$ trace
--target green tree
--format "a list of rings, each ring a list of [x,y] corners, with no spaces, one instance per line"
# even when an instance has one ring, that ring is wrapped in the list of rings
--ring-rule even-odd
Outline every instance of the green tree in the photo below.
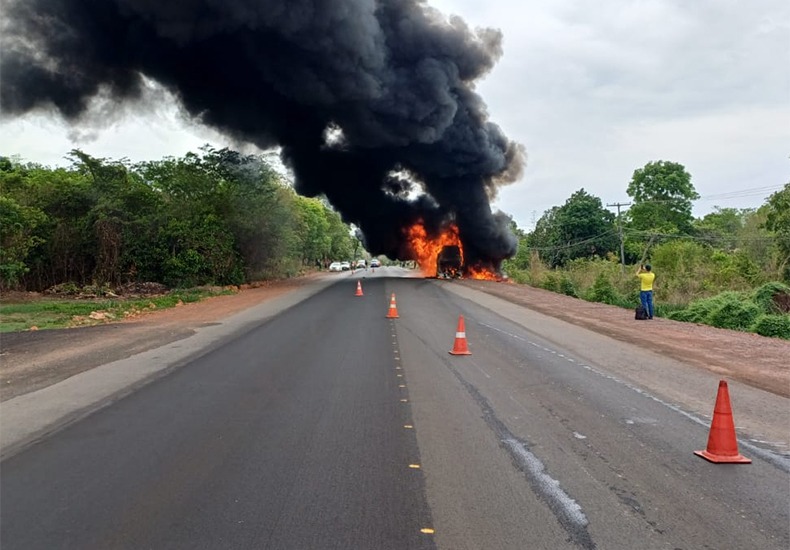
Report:
[[[765,227],[774,233],[776,238],[776,248],[779,257],[778,260],[779,270],[783,279],[790,282],[790,183],[786,183],[782,190],[771,195],[767,202],[767,209]]]
[[[53,169],[0,156],[0,283],[38,291],[62,282],[118,284],[130,280],[158,281],[173,286],[240,283],[244,280],[288,276],[298,273],[304,257],[311,261],[334,255],[350,259],[354,244],[348,226],[322,201],[300,198],[262,156],[246,155],[226,149],[202,148],[200,152],[129,166],[127,161],[95,158],[79,150],[71,151],[72,167]]]
[[[136,168],[142,179],[159,194],[162,205],[156,217],[150,220],[149,226],[155,234],[148,256],[137,255],[140,261],[135,267],[146,277],[161,281],[170,286],[184,286],[215,283],[221,284],[240,283],[244,278],[237,237],[233,230],[235,207],[243,208],[250,201],[238,200],[239,186],[228,169],[223,172],[222,153],[205,147],[203,156],[190,153],[181,158],[168,158],[158,161],[139,163]]]
[[[670,233],[691,234],[693,230],[692,201],[699,197],[691,181],[691,177],[682,164],[666,161],[648,162],[644,167],[636,170],[626,191],[634,202],[628,212],[631,229],[660,233]]]
[[[529,233],[526,240],[530,249],[537,250],[540,258],[554,266],[554,261],[553,253],[555,249],[559,244],[559,240],[557,232],[559,206],[555,206],[545,212],[538,220],[533,231]]]
[[[300,250],[302,262],[311,265],[326,258],[331,250],[332,238],[329,231],[330,225],[326,215],[326,209],[320,199],[297,196],[295,203],[299,217],[298,226],[300,230],[298,234],[301,244]]]
[[[150,234],[150,217],[156,215],[159,210],[160,196],[129,168],[125,160],[118,161],[93,157],[79,150],[73,150],[69,156],[73,159],[74,169],[90,181],[92,204],[86,220],[88,246],[93,247],[94,267],[91,277],[92,282],[118,284],[136,276],[134,260],[129,252],[144,243],[143,249],[148,249]]]
[[[552,266],[564,265],[570,260],[578,258],[605,257],[608,253],[616,251],[618,246],[615,224],[615,217],[613,213],[604,208],[600,198],[588,194],[583,188],[569,197],[563,206],[554,208],[546,212],[538,222],[530,240],[533,246],[540,249],[541,257]]]
[[[529,246],[529,235],[524,234],[519,238],[519,242],[516,254],[513,258],[507,259],[503,262],[503,270],[508,271],[514,268],[520,270],[524,270],[528,269],[530,265],[531,253],[532,252]]]
[[[340,216],[337,212],[325,205],[326,209],[326,216],[329,226],[328,232],[330,239],[330,246],[327,255],[324,260],[333,261],[346,258],[351,258],[353,253],[353,244],[349,226],[343,222]]]
[[[767,215],[769,208],[765,203],[759,208],[746,214],[744,218],[743,227],[739,234],[738,245],[738,252],[744,255],[752,262],[759,267],[760,271],[765,274],[767,279],[776,278],[776,266],[775,241],[773,236],[766,226]]]
[[[202,160],[205,169],[215,175],[215,179],[220,182],[223,195],[218,212],[225,220],[235,239],[236,246],[243,260],[246,278],[253,279],[290,275],[298,271],[300,258],[299,232],[301,221],[299,209],[296,203],[298,197],[283,181],[264,156],[243,154],[226,148],[219,151],[205,145]]]
[[[736,250],[739,244],[739,238],[744,227],[746,218],[754,211],[747,209],[741,210],[733,208],[722,208],[716,207],[713,212],[706,215],[701,219],[694,221],[695,232],[697,236],[714,246],[730,251]]]
[[[512,217],[508,216],[510,220],[508,224],[511,231],[518,241],[518,245],[516,253],[512,258],[505,259],[502,264],[502,269],[506,272],[514,270],[523,270],[528,268],[530,251],[528,243],[528,234],[518,226],[516,222]]]
[[[15,288],[19,285],[23,277],[30,269],[27,263],[28,255],[31,249],[44,240],[36,234],[36,228],[47,220],[45,214],[37,208],[19,205],[14,199],[6,196],[0,196],[0,288],[4,289]]]
[[[96,200],[89,179],[75,170],[63,168],[51,169],[35,164],[22,164],[15,162],[3,162],[4,169],[0,171],[0,190],[5,197],[13,199],[19,207],[36,209],[44,213],[41,223],[37,223],[30,236],[35,238],[36,244],[28,248],[25,260],[24,275],[19,285],[29,290],[42,290],[62,281],[83,282],[91,278],[95,265],[95,247],[90,244],[92,239],[88,218]]]

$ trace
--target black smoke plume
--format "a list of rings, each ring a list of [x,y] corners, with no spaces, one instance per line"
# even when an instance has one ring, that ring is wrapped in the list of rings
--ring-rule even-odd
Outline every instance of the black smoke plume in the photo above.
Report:
[[[507,217],[491,213],[490,202],[500,184],[516,181],[524,159],[521,147],[505,137],[498,126],[489,121],[483,101],[474,91],[474,81],[490,70],[501,53],[501,33],[488,29],[471,31],[460,18],[446,18],[419,0],[6,0],[0,67],[0,103],[5,117],[53,106],[67,119],[77,125],[95,96],[108,96],[120,102],[141,98],[147,77],[170,89],[193,117],[239,140],[265,148],[281,145],[285,162],[295,171],[297,191],[309,195],[325,194],[345,219],[361,227],[369,252],[408,260],[401,230],[421,218],[432,232],[452,220],[458,224],[467,262],[498,268],[502,259],[514,255],[517,243],[507,227]]]

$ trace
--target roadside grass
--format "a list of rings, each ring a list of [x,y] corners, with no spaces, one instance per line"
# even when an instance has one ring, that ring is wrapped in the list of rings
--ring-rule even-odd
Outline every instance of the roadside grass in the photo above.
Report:
[[[748,290],[733,290],[724,288],[698,299],[689,300],[688,296],[695,294],[673,279],[656,286],[655,316],[734,330],[756,333],[765,336],[790,340],[790,313],[787,308],[790,303],[790,287],[782,282],[772,281]],[[575,297],[593,302],[598,302],[633,310],[640,303],[638,285],[630,270],[622,274],[619,264],[606,260],[577,260],[570,262],[565,269],[549,269],[534,257],[529,269],[519,269],[508,265],[508,275],[512,281]]]
[[[220,289],[188,289],[173,291],[165,295],[130,299],[102,299],[84,300],[53,298],[42,298],[37,300],[11,303],[7,302],[0,303],[0,333],[40,329],[52,329],[94,325],[136,316],[152,310],[172,308],[181,303],[196,302],[209,297],[234,293],[230,290]]]

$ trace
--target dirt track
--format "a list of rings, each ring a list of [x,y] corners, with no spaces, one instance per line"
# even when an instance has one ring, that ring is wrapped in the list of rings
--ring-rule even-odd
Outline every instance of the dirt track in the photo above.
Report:
[[[102,364],[129,356],[189,336],[200,326],[212,323],[301,286],[313,278],[308,277],[274,283],[262,288],[247,289],[230,296],[221,296],[171,309],[152,312],[136,319],[92,327],[7,334],[1,337],[0,400],[4,401],[49,385]],[[689,364],[785,397],[790,396],[790,342],[757,335],[662,319],[636,322],[633,318],[633,312],[608,305],[587,302],[535,288],[513,284],[467,280],[457,283],[498,296],[512,302],[629,343],[639,343],[646,348]]]

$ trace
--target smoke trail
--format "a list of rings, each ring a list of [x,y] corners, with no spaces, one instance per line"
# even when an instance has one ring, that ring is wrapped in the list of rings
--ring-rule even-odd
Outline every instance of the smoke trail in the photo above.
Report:
[[[488,29],[473,31],[459,18],[447,19],[418,0],[184,0],[177,2],[154,0],[7,0],[2,39],[0,101],[6,117],[54,106],[65,118],[78,125],[92,98],[101,94],[121,102],[142,97],[145,76],[159,82],[174,93],[192,116],[232,137],[266,148],[279,144],[296,177],[297,190],[308,195],[325,194],[346,219],[361,227],[369,251],[406,259],[401,229],[420,219],[434,229],[453,219],[458,224],[468,260],[498,267],[501,260],[514,254],[516,244],[503,216],[491,213],[490,203],[498,186],[518,179],[524,152],[488,119],[483,101],[473,90],[474,81],[489,71],[501,54],[501,33]]]

